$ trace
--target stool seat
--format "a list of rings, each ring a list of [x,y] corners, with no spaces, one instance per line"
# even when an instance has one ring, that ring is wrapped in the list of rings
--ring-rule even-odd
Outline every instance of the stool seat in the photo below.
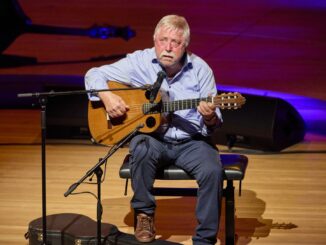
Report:
[[[224,171],[224,180],[243,180],[247,166],[248,160],[246,156],[237,154],[220,154],[221,161]],[[173,180],[182,180],[195,179],[182,169],[174,165],[170,165],[161,169],[157,172],[156,179]],[[130,155],[127,155],[120,169],[119,173],[121,178],[127,179],[131,178],[130,171],[129,159]]]

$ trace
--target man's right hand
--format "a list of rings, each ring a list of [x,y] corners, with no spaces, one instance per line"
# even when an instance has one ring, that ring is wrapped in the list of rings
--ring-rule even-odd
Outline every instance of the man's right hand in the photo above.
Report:
[[[124,101],[121,97],[111,92],[107,92],[109,91],[105,92],[99,92],[98,95],[102,101],[104,105],[109,116],[113,118],[119,117],[124,115],[129,109],[129,107]]]

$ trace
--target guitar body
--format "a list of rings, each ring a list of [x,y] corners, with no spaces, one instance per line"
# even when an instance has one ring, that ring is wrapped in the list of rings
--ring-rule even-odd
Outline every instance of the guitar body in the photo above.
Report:
[[[130,108],[125,116],[108,120],[106,111],[104,105],[101,101],[90,101],[88,107],[88,120],[90,131],[94,141],[97,143],[107,145],[112,145],[118,142],[138,127],[143,126],[139,131],[145,133],[154,132],[160,125],[161,116],[159,112],[146,115],[142,109],[143,104],[149,103],[146,92],[142,90],[122,90],[113,92],[123,98],[123,99]],[[129,88],[126,86],[116,82],[108,82],[110,89]],[[160,101],[160,97],[158,94],[156,102]]]

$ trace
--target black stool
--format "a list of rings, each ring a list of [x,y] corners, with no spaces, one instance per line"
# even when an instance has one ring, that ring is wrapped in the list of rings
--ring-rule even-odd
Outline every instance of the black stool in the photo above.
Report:
[[[244,178],[248,162],[248,158],[246,156],[238,154],[220,154],[221,160],[224,170],[224,180],[226,181],[226,185],[223,190],[223,195],[225,198],[225,241],[226,245],[234,245],[235,241],[235,213],[234,190],[233,181],[239,181],[239,195],[241,195],[241,183]],[[184,180],[195,179],[189,175],[183,170],[174,165],[170,165],[158,171],[156,179],[165,180]],[[178,188],[154,187],[153,194],[157,196],[197,196],[197,188]],[[120,178],[126,179],[125,191],[125,195],[127,194],[128,182],[131,176],[130,174],[129,157],[131,155],[127,155],[119,171]]]

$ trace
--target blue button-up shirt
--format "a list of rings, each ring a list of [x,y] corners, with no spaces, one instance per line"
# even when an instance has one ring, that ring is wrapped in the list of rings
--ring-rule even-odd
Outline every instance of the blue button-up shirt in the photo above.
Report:
[[[90,69],[86,74],[85,79],[85,85],[87,90],[107,89],[107,81],[116,81],[128,85],[136,87],[147,85],[151,85],[157,80],[157,73],[163,69],[157,59],[154,48],[149,49],[139,50],[127,55],[126,57],[112,64]],[[202,98],[216,95],[217,91],[213,72],[206,62],[199,57],[193,54],[187,53],[184,66],[173,78],[165,78],[161,86],[160,92],[163,101],[170,101]],[[212,128],[207,128],[203,121],[202,116],[198,113],[196,108],[188,109],[176,111],[168,116],[168,123],[161,125],[157,131],[165,140],[176,140],[185,139],[195,135],[201,134],[204,136],[211,134]],[[89,95],[90,100],[100,100],[96,95]],[[216,112],[217,116],[222,120],[220,111],[217,107]]]

